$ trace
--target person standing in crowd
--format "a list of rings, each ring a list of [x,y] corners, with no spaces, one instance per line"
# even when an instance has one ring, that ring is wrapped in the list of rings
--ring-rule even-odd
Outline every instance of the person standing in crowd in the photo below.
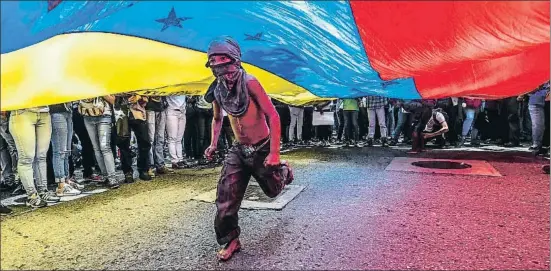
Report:
[[[57,185],[56,193],[58,197],[79,195],[82,192],[78,189],[83,189],[84,187],[70,179],[69,164],[69,159],[72,147],[73,126],[72,117],[72,102],[67,103],[57,104],[49,106],[49,109],[51,117],[52,135],[51,134],[52,160],[53,170],[55,181]]]
[[[543,148],[543,139],[545,128],[545,98],[549,90],[549,82],[542,85],[531,94],[529,98],[529,109],[532,127],[532,145],[530,146],[530,150],[534,151],[535,154],[542,154],[546,151]]]
[[[358,116],[359,134],[359,138],[362,139],[366,139],[368,134],[368,122],[369,124],[368,116],[367,101],[367,97],[361,97],[359,101],[359,112]]]
[[[288,105],[275,99],[271,99],[272,103],[275,107],[280,117],[282,143],[286,145],[288,145],[290,142],[289,138],[291,118],[290,115],[290,110]]]
[[[358,99],[343,99],[344,126],[346,137],[348,141],[348,146],[355,146],[360,147],[359,142],[359,129],[358,120],[359,108],[358,103],[359,103]]]
[[[411,116],[410,112],[406,111],[404,108],[404,103],[407,101],[401,100],[397,100],[396,105],[398,108],[398,118],[396,126],[392,133],[389,145],[393,146],[397,145],[399,137],[403,132],[404,138],[404,142],[407,142],[409,138],[410,140],[411,134],[410,132]]]
[[[185,166],[189,166],[193,163],[198,159],[202,158],[203,154],[199,152],[199,130],[198,125],[199,121],[198,110],[196,103],[196,96],[186,96],[186,106],[185,117],[186,119],[185,124],[183,144],[184,145],[185,155],[188,161],[184,163],[182,162]]]
[[[0,168],[1,172],[2,183],[5,187],[9,189],[16,188],[18,184],[18,180],[16,180],[17,169],[18,163],[18,159],[17,148],[14,140],[9,130],[9,112],[3,111],[0,114]]]
[[[52,129],[51,126],[51,119],[48,106],[18,110],[11,112],[9,123],[9,129],[15,142],[18,154],[18,171],[20,175],[22,184],[25,188],[27,195],[26,205],[35,208],[43,207],[47,206],[47,202],[59,202],[60,198],[55,195],[56,194],[48,190],[47,186],[46,157],[50,142]],[[35,187],[35,176],[37,181]]]
[[[112,105],[115,103],[115,96],[111,95],[106,95],[108,96],[99,97],[92,99],[88,99],[80,101],[78,108],[79,113],[83,116],[85,126],[92,144],[96,160],[103,176],[103,180],[102,183],[108,187],[113,188],[119,187],[118,180],[116,179],[115,164],[112,150],[111,149],[111,141],[113,121],[112,119],[113,113]]]
[[[132,155],[130,149],[131,135],[130,131],[133,132],[137,142],[138,151],[137,160],[137,167],[140,180],[150,181],[154,175],[150,170],[149,154],[151,147],[148,130],[148,126],[146,118],[146,111],[145,107],[148,101],[147,97],[135,94],[125,94],[117,96],[115,107],[118,111],[120,109],[128,121],[128,131],[124,135],[119,133],[117,144],[121,154],[121,166],[124,173],[126,182],[133,182]]]
[[[474,125],[474,122],[479,112],[482,102],[482,101],[478,99],[464,98],[462,101],[462,114],[466,117],[463,122],[461,138],[458,147],[462,147],[465,143],[468,135],[471,131],[471,146],[478,146],[481,144],[477,142],[478,130]]]
[[[291,122],[290,120],[289,134],[288,136],[290,143],[290,144],[294,144],[301,143],[303,139],[302,136],[303,125],[304,117],[304,108],[302,107],[293,106],[289,106]]]
[[[314,107],[311,105],[306,105],[304,108],[304,116],[302,130],[302,141],[301,145],[310,145],[311,141],[312,140],[314,136],[313,121],[313,117]]]
[[[334,117],[334,112],[331,111],[332,101],[328,101],[320,103],[315,106],[315,110],[313,116],[313,125],[315,128],[315,133],[317,138],[320,142],[319,144],[324,147],[329,146],[331,142],[332,128],[335,122]]]
[[[228,113],[223,110],[222,109],[223,116],[223,120],[221,134],[221,138],[224,143],[225,148],[223,152],[223,155],[225,155],[229,149],[230,149],[233,144],[235,137],[232,130],[229,118],[227,114]]]
[[[518,111],[519,104],[516,97],[511,97],[504,99],[502,106],[503,110],[501,112],[506,120],[505,123],[508,123],[508,133],[505,137],[507,138],[504,145],[506,147],[516,147],[520,146],[520,120],[519,116]]]
[[[449,131],[445,134],[447,140],[451,146],[456,146],[458,143],[458,136],[456,131],[458,126],[457,123],[457,119],[458,109],[457,105],[458,101],[458,98],[443,98],[441,99],[437,99],[436,103],[436,107],[443,110],[449,118],[449,120],[447,123]]]
[[[73,129],[77,137],[80,142],[81,150],[81,157],[83,172],[83,178],[88,181],[101,181],[102,177],[94,173],[94,166],[96,169],[100,168],[96,162],[95,155],[95,151],[90,137],[85,125],[83,115],[79,113],[78,108],[79,103],[75,102],[72,107],[72,111]]]
[[[198,135],[199,137],[197,149],[198,151],[199,157],[197,157],[202,165],[207,164],[207,162],[202,155],[208,146],[209,146],[211,134],[212,117],[213,115],[212,110],[212,104],[205,101],[203,95],[198,95],[200,96],[196,96],[196,102],[198,113]]]
[[[156,96],[151,96],[145,107],[147,115],[148,133],[151,146],[149,156],[150,168],[154,168],[156,174],[162,175],[171,172],[165,165],[164,151],[166,128],[166,117],[167,119],[166,110],[168,106],[166,101],[166,97]]]
[[[531,119],[529,111],[529,95],[525,94],[517,97],[518,105],[519,124],[520,130],[520,141],[531,141],[532,131],[531,132],[532,126]]]
[[[393,132],[396,125],[396,123],[397,115],[396,117],[398,107],[397,107],[395,99],[389,99],[389,100],[386,107],[385,108],[386,116],[386,120],[387,134],[384,136],[388,139],[391,138]]]
[[[182,142],[186,127],[186,95],[178,95],[176,96],[168,96],[167,99],[168,106],[166,110],[167,120],[167,126],[168,146],[171,163],[173,169],[182,169],[186,167],[184,162]]]
[[[380,128],[381,138],[381,142],[383,147],[387,146],[387,136],[388,134],[386,124],[385,107],[388,103],[388,98],[379,96],[367,96],[367,110],[369,122],[369,130],[367,142],[367,146],[373,146],[373,142],[375,134],[375,128],[376,118],[378,124]]]
[[[344,103],[343,99],[338,99],[337,101],[336,108],[336,112],[335,114],[337,115],[335,119],[336,119],[338,123],[337,123],[336,127],[337,131],[337,140],[339,144],[343,142],[343,133],[346,141],[346,139],[348,132],[345,132],[345,131],[344,108],[343,110]],[[348,129],[349,128],[345,129],[348,130]]]

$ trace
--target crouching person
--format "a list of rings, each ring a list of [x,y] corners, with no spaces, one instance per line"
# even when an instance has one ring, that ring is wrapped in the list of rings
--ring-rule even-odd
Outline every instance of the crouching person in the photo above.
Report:
[[[422,136],[425,142],[435,139],[436,143],[439,147],[444,147],[445,143],[445,135],[449,130],[447,120],[448,120],[447,115],[442,109],[438,108],[433,110],[432,115],[422,133]]]

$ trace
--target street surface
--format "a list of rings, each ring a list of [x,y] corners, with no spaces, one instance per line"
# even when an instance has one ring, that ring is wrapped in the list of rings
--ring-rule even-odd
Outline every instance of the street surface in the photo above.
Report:
[[[186,170],[148,182],[142,181],[114,190],[46,208],[2,218],[1,233],[1,269],[278,269],[510,269],[550,269],[549,175],[542,174],[541,165],[550,161],[519,152],[467,152],[458,150],[430,151],[418,156],[428,158],[487,160],[503,177],[425,174],[384,170],[394,157],[410,157],[403,150],[375,148],[355,149],[308,149],[291,152],[284,155],[295,169],[295,184],[307,187],[281,211],[265,210],[241,210],[240,215],[243,250],[227,263],[219,263],[216,259],[217,246],[213,226],[215,208],[213,204],[191,199],[215,188],[220,169]]]

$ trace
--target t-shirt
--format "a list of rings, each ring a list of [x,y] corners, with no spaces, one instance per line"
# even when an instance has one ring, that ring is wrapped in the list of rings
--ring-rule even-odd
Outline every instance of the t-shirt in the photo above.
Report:
[[[435,125],[442,126],[442,125],[445,121],[445,117],[442,113],[438,112],[435,114],[433,114],[429,120],[424,130],[424,132],[430,132],[428,133],[435,132]]]
[[[358,102],[356,99],[343,99],[343,110],[348,111],[359,111]]]
[[[167,99],[168,109],[173,110],[178,110],[184,112],[185,112],[186,108],[186,96],[184,95],[175,95],[171,96],[167,96],[166,101]]]

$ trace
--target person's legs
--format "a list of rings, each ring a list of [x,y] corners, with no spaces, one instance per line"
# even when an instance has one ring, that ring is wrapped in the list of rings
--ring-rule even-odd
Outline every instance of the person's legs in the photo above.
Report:
[[[99,117],[85,117],[83,120],[86,129],[89,136],[90,141],[93,147],[93,151],[97,162],[101,172],[104,175],[106,175],[105,163],[104,163],[99,146],[100,146],[99,140],[98,129]]]
[[[360,107],[359,110],[358,120],[359,128],[359,136],[360,138],[364,138],[368,133],[368,127],[367,122],[368,124],[367,108],[365,107]]]
[[[138,147],[137,168],[139,173],[143,174],[147,173],[150,167],[149,159],[149,155],[151,148],[148,132],[148,125],[146,121],[142,120],[129,120],[129,125],[133,132],[136,138]],[[180,142],[180,148],[181,144]],[[180,149],[181,154],[181,148]]]
[[[127,179],[127,181],[131,181],[129,176],[133,176],[133,172],[132,163],[133,165],[132,153],[130,149],[131,141],[131,137],[129,136],[117,136],[116,139],[116,144],[119,149],[120,155],[120,162],[121,168]]]
[[[518,112],[518,107],[519,105],[515,97],[511,97],[513,98],[508,98],[506,102],[507,104],[507,110],[508,114],[507,118],[509,126],[509,146],[515,146],[519,145],[520,141],[520,122]]]
[[[217,189],[216,206],[217,210],[214,225],[217,241],[220,245],[224,245],[239,237],[240,233],[240,228],[238,222],[238,212],[251,175],[250,170],[245,168],[241,158],[240,152],[237,146],[233,146],[225,159]]]
[[[75,109],[73,112],[72,116],[74,132],[77,135],[82,147],[81,152],[82,163],[83,171],[83,177],[86,178],[92,177],[96,163],[95,158],[95,152],[88,132],[84,123],[84,119],[82,115]]]
[[[551,136],[550,135],[550,120],[551,116],[550,111],[550,102],[548,101],[545,102],[544,111],[544,116],[545,120],[544,122],[545,126],[543,136],[542,146],[545,147],[549,147],[550,145]]]
[[[9,129],[9,119],[3,116],[0,119],[0,136],[6,143],[5,147],[8,155],[9,160],[9,168],[3,169],[2,172],[3,175],[13,179],[12,181],[15,181],[15,175],[17,172],[18,154],[16,145],[12,135],[10,134]]]
[[[297,123],[297,137],[298,141],[302,141],[303,139],[302,130],[304,123],[304,108],[298,108]]]
[[[72,149],[72,138],[74,134],[73,124],[72,117],[71,113],[66,113],[67,129],[67,141],[65,142],[66,146],[66,154],[64,158],[64,162],[65,174],[69,179],[72,175],[71,176],[70,164]]]
[[[108,116],[102,117],[85,117],[84,120],[85,126],[88,132],[94,151],[95,156],[103,176],[109,179],[115,177],[115,169],[114,158],[111,149],[111,118]],[[119,148],[121,151],[121,163],[123,167],[123,171],[125,170],[125,166],[128,166],[128,163],[125,163],[125,158],[129,158],[122,155],[123,149],[119,144]],[[131,159],[130,164],[131,166]]]
[[[181,114],[178,118],[178,126],[176,136],[176,153],[177,159],[181,162],[183,162],[183,150],[182,141],[185,133],[186,125],[186,119],[185,114]]]
[[[372,141],[375,135],[376,116],[376,110],[371,108],[368,108],[367,111],[369,126],[368,139]]]
[[[195,135],[197,132],[197,119],[196,114],[185,113],[186,122],[184,134],[184,145],[185,153],[187,158],[193,158],[195,155]],[[167,131],[168,131],[169,125],[169,121],[167,116]],[[170,143],[168,140],[168,132],[167,133],[167,141]],[[172,118],[172,123],[174,120],[174,118]],[[170,126],[173,125],[171,122]]]
[[[390,138],[394,129],[396,122],[395,116],[394,113],[394,109],[395,107],[391,105],[388,109],[388,110],[385,109],[386,122],[387,126],[387,133],[385,136],[386,138]]]
[[[353,138],[350,133],[351,131],[352,130],[348,127],[352,125],[352,121],[350,112],[353,112],[351,111],[343,111],[344,125],[344,136],[347,141],[352,139]]]
[[[466,118],[463,123],[462,134],[463,140],[465,139],[470,130],[471,130],[474,118],[475,113],[475,109],[470,108],[466,108],[465,110],[466,114]]]
[[[34,177],[33,166],[36,154],[36,124],[38,120],[38,116],[37,113],[27,111],[25,112],[12,112],[9,125],[9,129],[15,141],[19,157],[18,162],[18,171],[20,175],[21,181],[28,196],[38,192],[34,182]]]
[[[11,156],[8,150],[8,146],[4,138],[0,136],[0,159],[1,183],[5,185],[6,186],[10,187],[15,185],[15,175],[13,169]]]
[[[406,113],[403,113],[401,109],[400,110],[398,113],[398,118],[396,126],[392,133],[392,140],[395,144],[398,141],[400,134],[404,128],[407,117]]]
[[[298,114],[297,109],[299,108],[291,107],[290,108],[290,114],[291,120],[290,124],[288,137],[290,142],[294,142],[295,140],[295,129],[296,129],[298,133],[298,126],[297,128],[298,120]]]
[[[178,150],[181,146],[181,141],[178,136],[178,131],[180,123],[180,115],[183,114],[179,111],[173,110],[167,110],[167,124],[166,128],[168,140],[168,147],[171,160],[172,164],[176,164],[180,162],[178,154]],[[186,144],[191,144],[191,139],[189,140],[186,139]]]
[[[51,113],[52,131],[52,138],[51,138],[53,157],[52,155],[52,160],[54,175],[56,183],[64,183],[66,178],[68,178],[65,166],[66,157],[68,156],[67,142],[68,140],[68,121],[67,119],[68,113]]]
[[[114,158],[113,154],[111,150],[111,139],[112,121],[110,116],[104,116],[99,119],[99,122],[97,128],[99,140],[99,147],[106,172],[106,176],[109,180],[116,181],[115,177],[116,173]]]
[[[163,112],[156,112],[155,117],[155,124],[154,147],[152,147],[154,155],[154,160],[151,162],[157,169],[165,167],[164,144],[165,144],[166,122],[166,114]]]
[[[268,197],[273,198],[279,195],[285,186],[293,181],[293,176],[292,169],[287,164],[283,164],[277,167],[265,167],[264,162],[269,153],[269,141],[268,143],[258,150],[257,150],[252,159],[246,159],[245,165],[252,169],[252,175],[256,180],[263,191]]]
[[[206,110],[204,109],[198,109],[198,131],[199,139],[197,147],[198,145],[198,153],[202,154],[206,148],[205,145],[207,145],[208,139],[207,120],[208,116]],[[199,158],[201,157],[196,157]]]
[[[148,136],[151,147],[148,155],[150,164],[149,167],[151,168],[155,167],[155,159],[154,155],[155,149],[156,124],[156,114],[157,112],[149,110],[146,112],[147,128]]]
[[[386,123],[386,111],[384,107],[380,107],[382,108],[378,108],[375,110],[377,117],[378,123],[380,128],[381,138],[381,140],[386,140],[386,139],[388,135]]]
[[[341,141],[342,139],[343,134],[345,125],[344,114],[344,112],[341,108],[337,113],[338,125],[337,130],[338,128],[337,136],[337,140]]]
[[[303,119],[302,128],[301,127],[297,127],[297,129],[302,129],[302,135],[301,133],[302,139],[302,140],[307,142],[311,140],[312,140],[313,134],[313,116],[314,108],[312,107],[305,107],[307,108],[303,108]]]
[[[537,105],[529,105],[530,116],[531,120],[532,128],[532,148],[537,149],[541,149],[543,140],[543,136],[545,129],[545,122],[544,107]]]
[[[358,115],[358,111],[350,111],[353,131],[352,134],[353,138],[356,143],[359,141],[359,132]]]
[[[420,109],[420,111],[415,113],[414,127],[412,133],[412,148],[411,152],[415,153],[423,151],[424,146],[424,139],[422,135],[422,132],[427,123],[431,116],[431,109],[425,106]]]
[[[46,192],[47,190],[47,165],[46,161],[47,155],[50,145],[52,129],[51,124],[51,117],[49,113],[40,113],[38,120],[36,124],[36,155],[35,160],[38,167],[38,173],[37,180],[40,182],[37,184],[37,188],[39,191]]]

